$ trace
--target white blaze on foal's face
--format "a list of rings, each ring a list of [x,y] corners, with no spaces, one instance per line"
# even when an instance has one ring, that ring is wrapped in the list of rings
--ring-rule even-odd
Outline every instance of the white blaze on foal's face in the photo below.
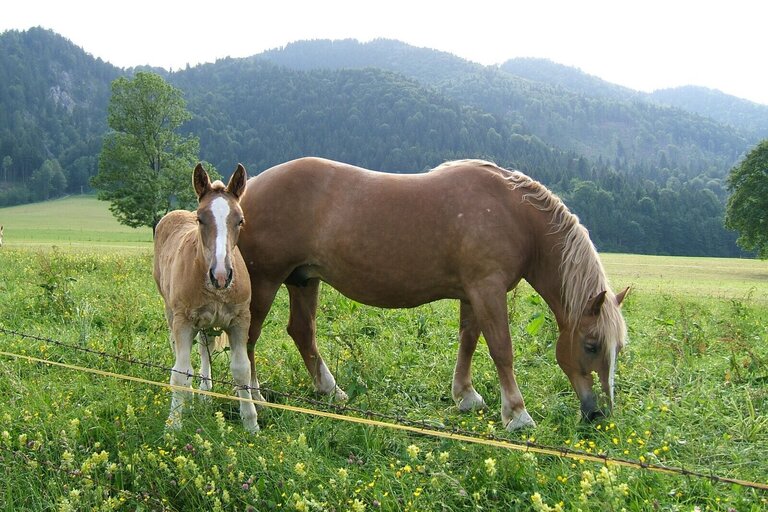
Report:
[[[231,210],[227,201],[224,197],[220,197],[213,200],[210,206],[210,210],[213,216],[215,228],[215,233],[214,258],[215,263],[211,269],[218,288],[223,288],[229,285],[232,271],[228,256],[228,244],[229,236],[227,220]]]

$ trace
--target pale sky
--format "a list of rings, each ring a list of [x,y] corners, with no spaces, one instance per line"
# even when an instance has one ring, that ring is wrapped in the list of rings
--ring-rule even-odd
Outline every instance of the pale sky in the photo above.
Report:
[[[169,0],[95,1],[73,0],[6,0],[0,14],[0,31],[41,26],[55,31],[89,53],[122,68],[147,64],[174,70],[222,58],[250,56],[300,40],[354,38],[364,42],[377,38],[396,39],[412,45],[446,51],[480,64],[499,64],[513,57],[540,57],[571,66],[617,84],[643,91],[686,85],[699,85],[768,105],[768,0],[545,0],[453,1],[385,0],[376,2],[360,0],[185,1]]]

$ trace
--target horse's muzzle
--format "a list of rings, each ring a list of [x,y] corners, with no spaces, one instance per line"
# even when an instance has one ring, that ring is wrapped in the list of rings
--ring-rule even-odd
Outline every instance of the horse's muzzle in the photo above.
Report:
[[[588,422],[598,421],[605,418],[610,415],[612,408],[610,404],[603,404],[603,407],[598,406],[598,402],[593,394],[592,396],[581,401],[581,416],[583,421]]]

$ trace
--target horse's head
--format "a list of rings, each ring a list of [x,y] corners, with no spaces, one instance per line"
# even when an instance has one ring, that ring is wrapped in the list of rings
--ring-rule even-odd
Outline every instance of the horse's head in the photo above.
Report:
[[[626,326],[620,310],[620,306],[629,288],[616,295],[603,291],[592,298],[576,324],[561,330],[556,349],[556,355],[558,363],[569,379],[580,400],[582,416],[587,420],[593,420],[604,416],[609,413],[613,406],[614,392],[614,377],[617,356],[624,344],[626,336]],[[595,393],[594,373],[598,376],[601,392]],[[602,393],[603,401],[598,398]]]
[[[0,247],[2,247],[3,243],[3,227],[4,226],[0,225]]]
[[[226,186],[220,181],[211,182],[209,176],[199,162],[193,171],[193,184],[200,204],[197,210],[198,236],[208,271],[209,284],[217,289],[229,288],[234,278],[232,252],[235,250],[241,228],[244,223],[244,216],[239,203],[245,191],[247,176],[245,168],[239,163]]]

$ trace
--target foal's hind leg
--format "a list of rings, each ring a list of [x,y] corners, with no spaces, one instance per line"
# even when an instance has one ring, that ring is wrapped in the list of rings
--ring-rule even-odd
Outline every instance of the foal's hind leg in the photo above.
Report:
[[[300,287],[292,285],[287,285],[290,299],[290,317],[287,331],[294,341],[313,380],[315,390],[320,393],[331,396],[338,401],[348,400],[347,394],[336,385],[336,380],[327,367],[319,352],[316,341],[316,315],[319,283],[319,279],[310,279],[306,286]]]
[[[506,298],[506,290],[490,279],[484,282],[477,283],[475,288],[468,291],[471,304],[479,326],[486,340],[490,354],[496,366],[501,386],[501,411],[502,421],[506,429],[510,431],[536,425],[526,409],[522,395],[516,382],[513,367],[513,352],[509,326]]]
[[[477,409],[482,409],[486,406],[482,396],[476,391],[472,383],[471,366],[472,358],[475,351],[480,333],[480,329],[471,306],[468,302],[460,301],[460,325],[459,338],[460,342],[456,365],[454,372],[452,388],[452,395],[460,411],[464,412]]]
[[[206,391],[210,391],[212,388],[210,355],[211,347],[209,343],[212,341],[205,333],[201,331],[198,336],[198,345],[201,362],[200,371],[201,377],[199,389]],[[209,395],[201,395],[204,399],[208,399]]]

